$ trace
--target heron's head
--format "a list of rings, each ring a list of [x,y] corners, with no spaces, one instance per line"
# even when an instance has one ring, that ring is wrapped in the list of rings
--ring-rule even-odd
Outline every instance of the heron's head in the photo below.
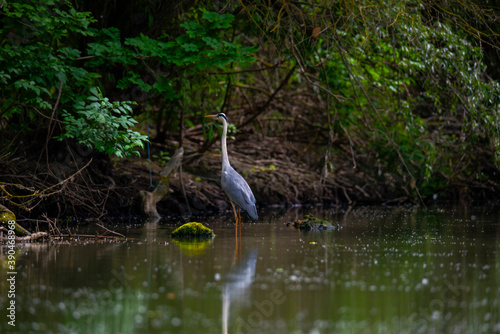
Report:
[[[223,113],[219,113],[215,115],[207,115],[204,117],[208,118],[217,119],[221,122],[225,122],[224,121],[228,122],[226,115]]]

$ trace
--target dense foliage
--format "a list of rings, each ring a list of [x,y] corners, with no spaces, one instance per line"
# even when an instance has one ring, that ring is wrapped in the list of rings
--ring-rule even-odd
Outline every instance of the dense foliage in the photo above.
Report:
[[[70,3],[51,1],[40,3],[8,1],[3,4],[2,22],[0,34],[8,38],[2,41],[0,80],[2,84],[1,97],[1,114],[9,122],[5,125],[9,132],[17,132],[24,136],[33,128],[39,126],[40,117],[56,122],[56,113],[59,108],[66,131],[59,138],[75,138],[82,143],[109,154],[115,153],[119,156],[130,155],[136,146],[142,147],[145,137],[134,131],[115,131],[121,127],[128,129],[134,122],[125,115],[121,117],[113,117],[112,112],[126,114],[130,111],[127,103],[110,103],[96,92],[100,74],[88,70],[80,63],[82,51],[76,48],[82,38],[96,37],[97,32],[89,26],[95,21],[89,12],[78,12]]]
[[[22,145],[38,150],[49,142],[36,140],[40,133],[53,141],[70,139],[111,156],[125,157],[137,154],[146,141],[144,122],[153,122],[152,141],[173,148],[187,137],[191,146],[191,163],[214,143],[213,125],[201,128],[203,114],[225,111],[236,126],[230,130],[234,134],[246,127],[247,134],[257,132],[268,138],[278,138],[289,159],[309,165],[320,187],[332,189],[317,192],[317,197],[332,199],[334,188],[341,190],[343,199],[381,200],[403,198],[422,201],[437,194],[453,195],[473,190],[496,191],[500,158],[499,86],[497,79],[497,8],[487,8],[479,1],[466,5],[452,1],[291,1],[181,1],[163,6],[134,1],[121,3],[123,12],[132,15],[130,19],[110,19],[118,14],[99,2],[65,1],[12,1],[2,2],[0,21],[0,130],[0,156],[5,157],[18,151]],[[275,162],[243,171],[266,184],[278,184]],[[271,161],[279,149],[260,138],[253,153],[263,161]],[[279,192],[285,193],[296,185],[280,183]],[[279,173],[291,173],[286,182],[293,183],[294,174],[285,167]],[[155,154],[165,160],[165,152]]]
[[[289,57],[300,65],[296,80],[299,84],[308,83],[314,93],[318,92],[317,112],[307,114],[308,120],[322,126],[326,138],[325,169],[334,174],[345,161],[332,159],[332,155],[340,155],[352,161],[351,167],[363,169],[366,191],[373,194],[379,191],[387,196],[387,191],[404,196],[411,194],[421,199],[448,190],[450,186],[467,187],[476,181],[481,182],[491,177],[496,178],[500,157],[499,84],[489,76],[484,60],[485,46],[496,47],[493,18],[498,14],[475,3],[469,7],[453,2],[390,1],[378,4],[367,1],[331,2],[331,7],[324,1],[290,4],[281,0],[268,7],[265,2],[251,2],[244,8],[261,33],[283,57]],[[479,31],[478,21],[494,31]],[[376,190],[383,184],[386,190]]]
[[[206,75],[205,70],[231,63],[242,63],[253,60],[249,55],[255,49],[226,41],[220,31],[230,28],[234,17],[228,13],[222,15],[204,10],[195,11],[189,16],[193,20],[179,24],[186,32],[175,38],[163,33],[157,40],[144,35],[133,38],[128,38],[122,43],[119,30],[113,27],[98,30],[88,26],[95,21],[89,12],[79,12],[68,2],[46,2],[42,4],[9,1],[4,7],[2,35],[9,36],[3,43],[1,59],[3,65],[0,75],[2,86],[2,115],[7,119],[21,119],[12,130],[29,129],[40,115],[49,118],[60,108],[65,131],[59,138],[73,138],[99,151],[120,156],[130,155],[136,146],[142,146],[146,138],[135,131],[116,132],[117,127],[130,128],[135,122],[125,116],[113,117],[112,113],[123,114],[129,113],[129,102],[119,102],[111,103],[99,93],[95,86],[103,85],[109,80],[117,80],[110,76],[103,78],[104,73],[121,66],[123,73],[115,86],[120,89],[139,88],[144,94],[151,91],[152,95],[182,105],[194,82],[199,82],[202,75],[216,86],[215,76]],[[82,39],[86,41],[85,55],[76,47]],[[147,69],[147,74],[142,72],[143,67]]]

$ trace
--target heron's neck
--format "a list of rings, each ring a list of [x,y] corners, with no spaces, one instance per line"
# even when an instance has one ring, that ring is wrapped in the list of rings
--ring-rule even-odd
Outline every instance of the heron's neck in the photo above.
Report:
[[[222,170],[224,171],[226,167],[230,166],[229,159],[228,161],[227,144],[226,145],[227,130],[228,124],[225,120],[223,123],[223,132],[221,141],[222,159]]]

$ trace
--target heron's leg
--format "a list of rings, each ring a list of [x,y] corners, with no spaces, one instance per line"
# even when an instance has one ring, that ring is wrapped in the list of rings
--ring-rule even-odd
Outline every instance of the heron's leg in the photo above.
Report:
[[[238,259],[238,249],[240,246],[240,241],[238,238],[238,214],[235,206],[233,202],[231,200],[231,203],[235,217],[236,226],[235,231],[235,246],[234,259],[234,263],[232,264],[235,264]]]
[[[231,203],[235,217],[235,220],[237,224],[238,218],[236,208],[233,202],[231,202]]]
[[[236,208],[233,202],[231,200],[231,203],[235,217],[236,227],[236,231],[235,229],[236,234],[236,238],[238,237],[237,233],[238,221],[238,217],[237,213]]]
[[[238,215],[239,231],[239,235],[241,238],[241,211],[239,207],[238,208]]]
[[[239,224],[238,228],[239,232],[238,243],[238,258],[242,257],[241,256],[241,227],[242,229],[241,222],[241,211],[239,207],[238,208],[238,218]]]

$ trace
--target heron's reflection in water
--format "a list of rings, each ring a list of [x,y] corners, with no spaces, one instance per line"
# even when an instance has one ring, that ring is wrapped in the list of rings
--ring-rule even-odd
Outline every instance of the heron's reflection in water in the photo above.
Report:
[[[243,305],[251,300],[249,296],[250,292],[250,288],[255,279],[255,275],[257,258],[258,253],[256,249],[252,249],[248,254],[243,261],[239,262],[227,276],[222,292],[222,325],[223,333],[228,333],[228,328],[230,312],[231,310],[236,311],[238,306]]]

